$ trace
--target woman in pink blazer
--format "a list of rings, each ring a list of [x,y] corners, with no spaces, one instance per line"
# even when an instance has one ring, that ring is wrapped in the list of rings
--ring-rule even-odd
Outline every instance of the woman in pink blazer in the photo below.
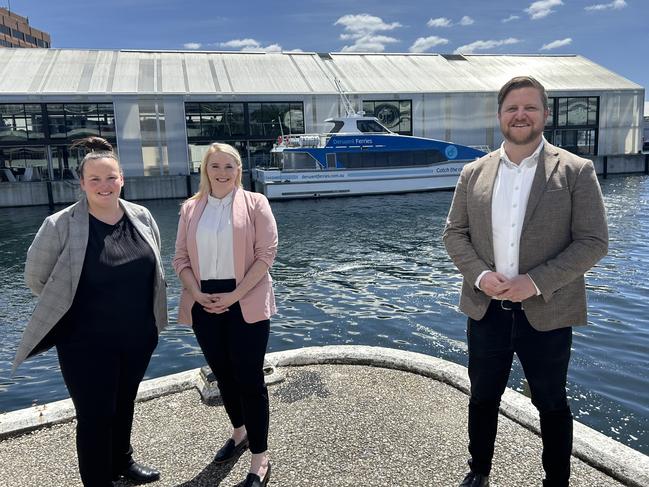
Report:
[[[250,472],[241,485],[245,487],[265,486],[270,476],[270,465],[267,453],[269,410],[268,396],[263,374],[263,362],[270,330],[270,318],[276,311],[271,278],[268,271],[274,260],[277,248],[277,228],[270,206],[265,196],[243,190],[241,186],[242,164],[238,151],[228,144],[213,143],[201,162],[199,191],[181,207],[173,266],[183,285],[178,322],[192,325],[199,344],[216,378],[224,405],[233,427],[232,435],[216,454],[215,463],[226,462],[236,458],[249,446],[252,456]]]

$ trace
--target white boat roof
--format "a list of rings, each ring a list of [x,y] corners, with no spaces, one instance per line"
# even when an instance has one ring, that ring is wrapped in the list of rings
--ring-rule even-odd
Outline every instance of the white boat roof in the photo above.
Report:
[[[338,94],[333,78],[339,78],[347,94],[443,92],[496,92],[506,80],[516,75],[529,74],[537,78],[550,91],[643,90],[641,86],[581,56],[575,55],[465,55],[419,54],[286,52],[282,53],[248,52],[147,51],[123,50],[35,49],[1,48],[0,53],[0,95],[21,94],[29,95],[96,94],[219,94],[223,95],[268,94]]]

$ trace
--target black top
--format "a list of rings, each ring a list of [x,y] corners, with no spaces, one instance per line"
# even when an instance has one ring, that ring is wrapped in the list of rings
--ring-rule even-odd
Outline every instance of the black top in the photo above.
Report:
[[[124,346],[155,333],[155,319],[153,311],[153,292],[156,264],[154,252],[125,215],[114,225],[106,224],[89,214],[89,237],[81,275],[71,308],[62,319],[59,341],[67,342],[90,341],[97,344],[103,343]]]

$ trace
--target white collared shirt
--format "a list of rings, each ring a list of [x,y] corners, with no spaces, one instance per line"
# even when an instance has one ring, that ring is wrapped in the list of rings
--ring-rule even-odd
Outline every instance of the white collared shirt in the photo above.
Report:
[[[497,175],[493,189],[491,210],[492,222],[492,237],[494,253],[494,260],[496,271],[511,279],[519,274],[519,264],[520,238],[530,192],[540,155],[546,139],[542,138],[538,146],[532,154],[523,160],[517,165],[510,160],[505,151],[503,142],[500,149],[500,161]],[[489,271],[485,271],[478,276],[476,288],[482,277]],[[537,295],[539,291],[537,286]]]
[[[198,224],[196,237],[199,261],[200,276],[201,280],[218,279],[235,279],[234,266],[232,220],[232,209],[233,191],[222,199],[215,198],[209,195],[207,204],[200,219]]]

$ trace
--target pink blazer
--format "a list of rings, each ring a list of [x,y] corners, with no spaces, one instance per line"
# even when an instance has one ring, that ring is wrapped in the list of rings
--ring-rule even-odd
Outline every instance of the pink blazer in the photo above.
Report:
[[[271,267],[276,256],[278,240],[276,223],[267,199],[264,195],[237,188],[233,196],[232,210],[234,271],[237,284],[239,284],[255,261],[261,260]],[[188,267],[192,269],[195,279],[200,283],[199,261],[196,239],[197,226],[207,203],[207,197],[186,201],[181,208],[173,264],[176,274],[180,275],[181,271]],[[271,275],[267,273],[239,302],[245,322],[252,323],[269,319],[276,311]],[[179,305],[178,324],[192,324],[191,309],[194,303],[188,290],[183,288]]]

